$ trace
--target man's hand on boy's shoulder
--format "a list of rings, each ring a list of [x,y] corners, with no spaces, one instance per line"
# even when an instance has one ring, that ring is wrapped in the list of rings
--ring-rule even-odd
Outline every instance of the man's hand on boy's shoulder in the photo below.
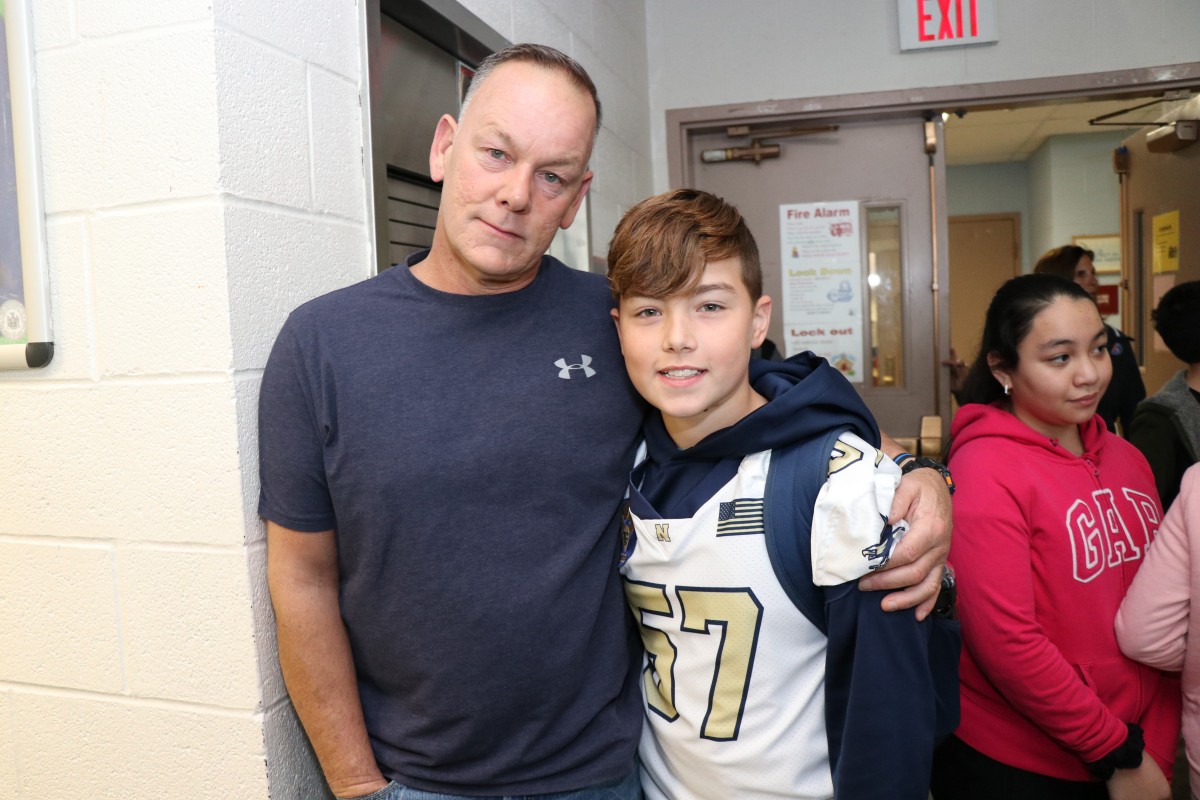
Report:
[[[860,579],[860,589],[867,591],[899,589],[884,596],[882,602],[885,612],[917,607],[917,619],[924,619],[935,607],[943,570],[950,549],[952,519],[950,491],[943,476],[933,469],[914,469],[903,476],[895,494],[889,521],[907,520],[911,528],[893,551],[887,566]]]

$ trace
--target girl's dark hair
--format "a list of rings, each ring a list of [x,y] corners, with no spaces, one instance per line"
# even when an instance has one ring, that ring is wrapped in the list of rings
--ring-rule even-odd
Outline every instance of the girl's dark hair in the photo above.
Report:
[[[960,395],[960,403],[992,403],[1003,396],[1003,388],[993,375],[988,362],[989,354],[995,357],[1003,368],[1011,370],[1018,365],[1018,346],[1030,332],[1035,316],[1060,297],[1095,302],[1090,294],[1073,281],[1051,274],[1026,274],[1009,280],[998,289],[988,308],[979,352],[970,368]]]
[[[1155,329],[1173,355],[1189,365],[1200,362],[1200,325],[1197,321],[1200,316],[1200,279],[1178,284],[1163,295],[1152,315]]]

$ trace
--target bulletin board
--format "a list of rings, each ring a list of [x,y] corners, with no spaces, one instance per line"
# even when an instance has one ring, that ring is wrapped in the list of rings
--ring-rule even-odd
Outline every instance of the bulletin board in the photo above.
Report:
[[[1074,244],[1085,249],[1093,251],[1094,255],[1093,264],[1099,277],[1121,274],[1121,240],[1119,234],[1106,234],[1102,235],[1074,236],[1072,240]]]
[[[865,338],[862,311],[863,262],[859,202],[855,201],[831,201],[779,205],[781,262],[783,269],[782,304],[785,352],[790,355],[807,350],[825,358],[852,383],[862,383],[870,365],[864,366]]]
[[[53,354],[50,320],[40,162],[37,144],[33,59],[29,22],[29,0],[0,0],[0,369],[27,369],[46,366]]]
[[[1122,274],[1121,251],[1121,238],[1119,234],[1072,236],[1072,243],[1094,253],[1093,262],[1099,286],[1096,297],[1105,323],[1119,328],[1121,324],[1121,289]]]

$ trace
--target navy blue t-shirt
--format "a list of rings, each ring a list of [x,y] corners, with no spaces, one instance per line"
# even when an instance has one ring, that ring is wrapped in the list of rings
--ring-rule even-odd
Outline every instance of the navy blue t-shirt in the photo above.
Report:
[[[355,661],[368,731],[383,774],[409,786],[446,793],[543,793],[583,788],[630,772],[641,724],[636,647],[616,570],[619,509],[644,407],[628,382],[609,312],[612,303],[605,280],[545,258],[533,283],[514,293],[472,297],[439,292],[416,280],[407,264],[304,304],[284,323],[265,370],[260,397],[261,515],[294,531],[336,530],[341,585],[340,602]]]

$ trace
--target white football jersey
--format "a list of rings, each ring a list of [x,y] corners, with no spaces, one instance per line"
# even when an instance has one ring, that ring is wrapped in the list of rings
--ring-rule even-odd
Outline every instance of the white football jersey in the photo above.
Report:
[[[762,499],[771,455],[768,451],[744,457],[736,475],[707,500],[690,519],[641,519],[635,510],[646,502],[634,496],[629,517],[636,539],[621,567],[627,598],[640,627],[647,654],[642,672],[647,718],[640,747],[645,794],[651,800],[793,798],[832,798],[824,700],[826,636],[805,617],[781,587],[766,550]],[[842,440],[867,456],[821,490],[827,508],[815,514],[812,547],[814,573],[833,564],[831,583],[852,580],[870,570],[882,527],[878,505],[886,515],[900,471],[859,438],[847,433]],[[831,459],[831,474],[837,462],[837,451]]]

